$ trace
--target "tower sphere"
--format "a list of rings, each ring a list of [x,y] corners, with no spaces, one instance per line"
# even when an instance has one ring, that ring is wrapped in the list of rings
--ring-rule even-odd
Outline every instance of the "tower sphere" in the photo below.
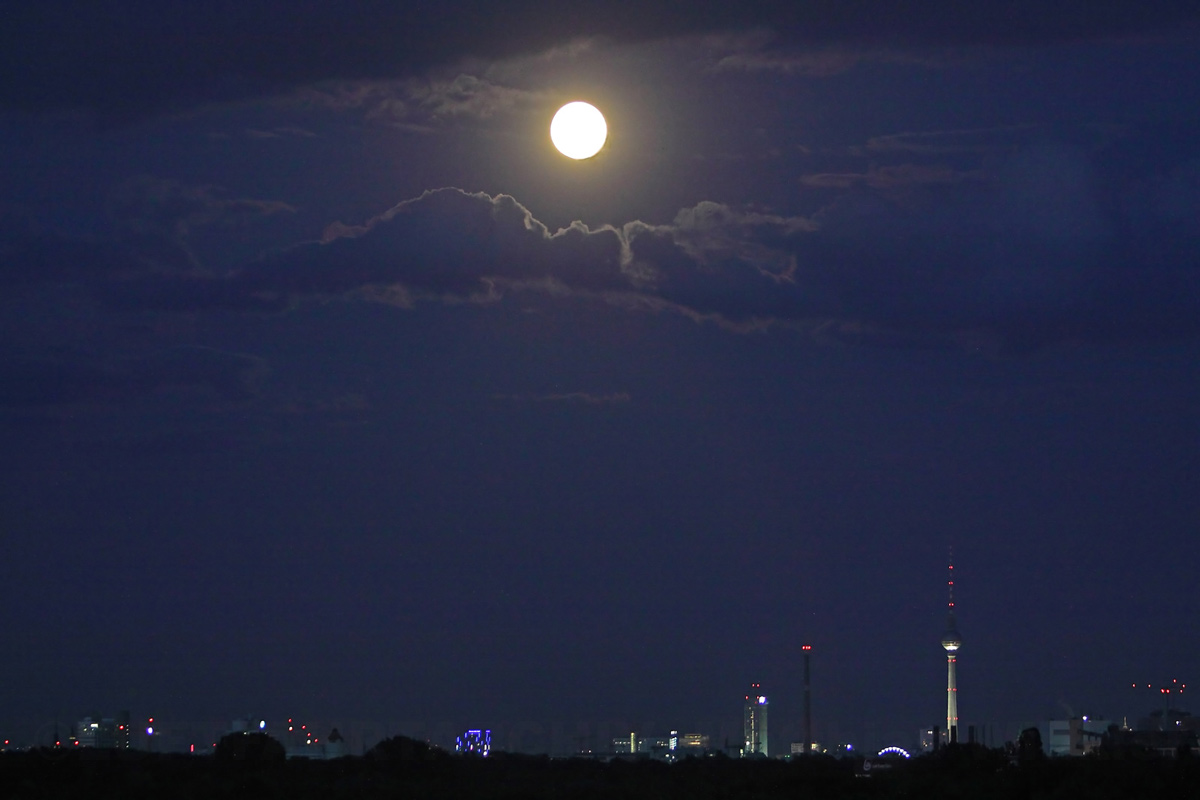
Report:
[[[955,629],[952,626],[945,634],[942,639],[942,645],[947,652],[955,652],[962,646],[961,638]]]

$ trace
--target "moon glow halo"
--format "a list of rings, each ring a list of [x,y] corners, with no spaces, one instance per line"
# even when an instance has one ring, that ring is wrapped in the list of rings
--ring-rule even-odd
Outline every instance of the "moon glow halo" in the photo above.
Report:
[[[555,115],[550,126],[550,136],[555,147],[564,155],[573,159],[580,160],[592,157],[602,149],[607,138],[607,125],[601,112],[593,106],[585,102],[576,101],[564,105]]]

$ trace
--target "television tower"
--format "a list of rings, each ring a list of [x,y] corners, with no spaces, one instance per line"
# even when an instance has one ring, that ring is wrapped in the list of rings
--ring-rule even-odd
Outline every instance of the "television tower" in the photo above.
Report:
[[[812,755],[811,695],[810,658],[812,647],[806,644],[802,646],[804,660],[804,756]]]
[[[947,653],[948,663],[947,706],[947,742],[953,744],[958,742],[958,721],[956,670],[956,655],[961,645],[961,638],[956,627],[953,591],[954,586],[953,557],[951,549],[948,573],[948,585],[949,593],[947,629],[940,642]]]

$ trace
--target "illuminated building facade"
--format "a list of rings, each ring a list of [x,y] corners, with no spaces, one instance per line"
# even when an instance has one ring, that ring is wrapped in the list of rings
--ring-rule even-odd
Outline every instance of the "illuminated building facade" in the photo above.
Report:
[[[456,738],[455,751],[461,753],[470,753],[485,757],[489,755],[491,748],[491,731],[484,729],[467,730],[466,732]]]
[[[86,717],[76,724],[75,739],[78,746],[105,749],[130,749],[130,713],[124,710],[116,719],[110,718]]]
[[[681,734],[677,731],[672,731],[666,736],[639,736],[635,731],[626,736],[617,737],[612,740],[612,752],[619,755],[632,754],[643,754],[669,761],[685,755],[701,755],[709,750],[709,736],[698,733],[687,733]]]
[[[630,754],[638,752],[638,738],[635,732],[631,732],[628,736],[614,738],[613,743],[613,751],[620,754],[630,753]]]
[[[762,692],[760,683],[753,683],[745,696],[744,705],[744,737],[743,756],[759,755],[768,756],[768,699]]]

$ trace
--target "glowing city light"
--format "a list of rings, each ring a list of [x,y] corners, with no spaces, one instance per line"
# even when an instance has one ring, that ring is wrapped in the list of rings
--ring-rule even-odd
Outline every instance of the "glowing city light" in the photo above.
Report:
[[[486,729],[472,729],[457,737],[455,748],[457,752],[473,753],[486,758],[489,754],[491,749],[491,731]]]
[[[890,755],[898,755],[904,758],[910,758],[910,754],[903,749],[897,746],[889,746],[879,751],[878,755],[882,757]]]

